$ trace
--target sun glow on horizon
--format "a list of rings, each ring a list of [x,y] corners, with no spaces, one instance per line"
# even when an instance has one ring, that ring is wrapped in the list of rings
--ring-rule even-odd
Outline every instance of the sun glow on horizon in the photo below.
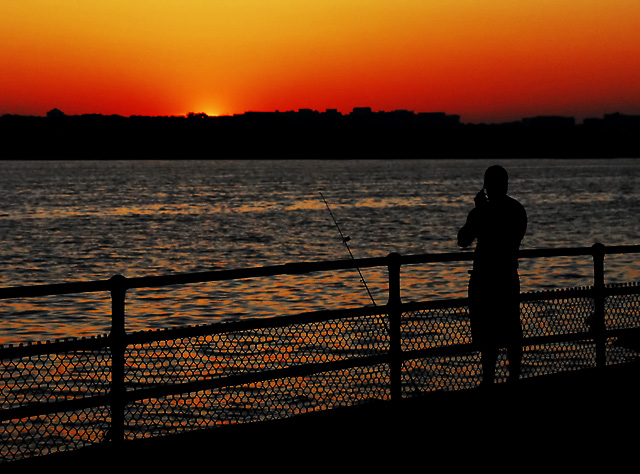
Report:
[[[377,110],[409,109],[418,112],[442,111],[461,115],[464,120],[503,120],[543,114],[595,116],[613,112],[640,113],[640,64],[637,60],[640,44],[640,3],[626,0],[585,0],[578,2],[544,0],[523,4],[505,0],[441,2],[362,0],[291,1],[223,0],[212,2],[197,0],[154,2],[150,0],[94,2],[33,0],[1,4],[0,53],[0,113],[43,114],[55,107],[68,114],[91,113],[158,116],[203,113],[211,116],[236,114],[252,110],[338,109],[344,113],[362,105]]]
[[[193,107],[193,110],[189,110],[185,115],[192,114],[190,113],[197,114],[204,114],[209,117],[216,117],[226,115],[228,115],[220,112],[219,109],[210,106]]]

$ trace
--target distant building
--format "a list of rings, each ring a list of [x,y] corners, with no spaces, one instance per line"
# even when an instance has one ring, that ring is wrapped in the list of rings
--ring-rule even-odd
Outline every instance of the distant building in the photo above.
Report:
[[[306,118],[310,118],[315,116],[318,115],[318,112],[312,109],[304,108],[306,109],[298,109],[297,116],[299,117]]]
[[[532,128],[559,129],[575,127],[575,117],[555,116],[535,116],[537,117],[525,118],[521,121],[525,127]]]
[[[372,111],[371,107],[354,107],[351,113],[351,115],[358,116],[369,115],[373,112]]]
[[[430,128],[445,128],[452,127],[460,125],[460,116],[447,114],[443,112],[422,112],[417,114],[417,118],[420,124]]]
[[[631,128],[636,129],[640,127],[640,115],[629,115],[618,113],[614,113],[612,114],[604,114],[604,120],[605,124],[613,128],[620,129],[629,129]]]
[[[48,117],[46,118],[58,118],[67,116],[63,113],[63,112],[56,108],[53,109],[47,112],[46,116]]]
[[[416,114],[412,111],[401,109],[399,109],[392,112],[388,113],[396,118],[409,119],[413,119],[415,115]]]
[[[635,131],[640,129],[640,115],[629,115],[618,113],[614,113],[610,114],[605,114],[603,118],[585,118],[583,121],[583,125],[587,128],[594,130],[621,131],[627,131],[631,130]]]

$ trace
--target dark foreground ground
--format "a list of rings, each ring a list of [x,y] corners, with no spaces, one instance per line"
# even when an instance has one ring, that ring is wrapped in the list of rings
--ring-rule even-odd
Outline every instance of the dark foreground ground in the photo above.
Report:
[[[106,447],[95,447],[0,466],[0,472],[186,472],[247,472],[251,471],[284,472],[425,472],[433,469],[455,471],[484,469],[519,472],[573,472],[578,469],[605,470],[612,472],[637,471],[640,460],[640,361],[606,368],[603,372],[581,371],[524,380],[517,386],[498,384],[492,391],[472,390],[427,394],[394,404],[379,402],[327,412],[306,414],[279,421],[232,426],[168,437],[129,442],[119,454]]]

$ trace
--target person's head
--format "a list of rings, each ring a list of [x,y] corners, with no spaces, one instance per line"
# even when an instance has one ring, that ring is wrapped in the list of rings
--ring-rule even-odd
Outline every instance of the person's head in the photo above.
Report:
[[[490,199],[502,196],[507,194],[508,186],[508,175],[506,170],[501,165],[493,165],[486,170],[484,176],[484,188],[486,189],[487,195]]]

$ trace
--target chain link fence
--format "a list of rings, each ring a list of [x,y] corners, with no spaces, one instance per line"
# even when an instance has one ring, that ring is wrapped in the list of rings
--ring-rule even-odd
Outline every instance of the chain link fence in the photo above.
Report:
[[[237,423],[248,423],[283,418],[303,413],[393,398],[393,377],[400,377],[402,398],[432,391],[473,389],[481,382],[480,356],[472,341],[466,299],[451,299],[398,305],[315,312],[252,321],[248,320],[125,334],[119,343],[113,335],[0,348],[0,461],[7,462],[102,443],[153,437]],[[640,285],[632,284],[605,287],[601,293],[590,287],[522,294],[521,319],[525,338],[522,377],[534,377],[565,371],[596,367],[602,355],[605,364],[618,364],[638,357],[637,349],[624,342],[625,336],[640,330]],[[400,373],[394,375],[393,334],[390,316],[396,309],[399,316]],[[595,320],[602,299],[605,334],[600,338]],[[501,357],[497,374],[498,382],[506,379],[507,359]],[[123,353],[123,370],[114,370],[120,349]],[[121,386],[112,378],[122,372]],[[121,420],[122,427],[114,426],[115,419]]]

